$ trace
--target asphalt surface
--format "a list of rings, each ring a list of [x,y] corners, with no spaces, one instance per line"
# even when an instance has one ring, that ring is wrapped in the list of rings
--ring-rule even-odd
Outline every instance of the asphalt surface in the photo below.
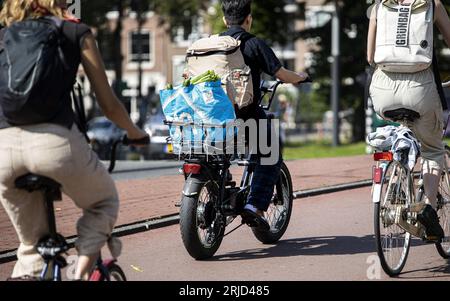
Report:
[[[199,262],[192,259],[185,250],[181,240],[178,225],[168,227],[124,238],[125,251],[120,263],[126,270],[130,280],[207,281],[239,281],[243,280],[258,281],[284,280],[289,281],[304,280],[308,281],[339,280],[388,280],[378,264],[372,267],[372,263],[376,261],[373,232],[373,206],[370,201],[370,188],[359,189],[324,195],[295,201],[291,223],[283,239],[276,245],[263,245],[255,239],[249,228],[243,228],[225,238],[221,247],[215,257],[207,261]],[[398,279],[407,280],[450,280],[450,267],[447,261],[441,258],[433,245],[425,245],[417,240],[412,248],[404,272]]]
[[[285,235],[277,245],[263,245],[255,239],[250,229],[244,227],[225,238],[215,257],[207,261],[195,261],[187,254],[182,243],[178,224],[121,238],[125,248],[119,262],[130,280],[161,281],[277,281],[281,280],[292,281],[302,280],[311,281],[326,281],[356,280],[365,281],[390,280],[450,280],[450,267],[447,261],[441,258],[433,245],[425,245],[418,240],[414,240],[406,266],[402,274],[397,278],[389,278],[381,271],[375,252],[373,232],[373,206],[370,201],[370,188],[363,188],[306,198],[295,201],[290,225]],[[11,271],[13,263],[0,265],[0,279],[6,278]]]
[[[277,245],[263,245],[255,239],[250,229],[245,226],[225,238],[215,257],[208,261],[198,262],[189,257],[182,243],[178,225],[167,226],[123,237],[124,250],[119,262],[130,280],[325,280],[392,280],[385,276],[377,262],[373,233],[373,206],[370,200],[370,188],[362,188],[325,194],[321,190],[334,184],[345,190],[350,183],[366,185],[372,163],[367,156],[318,160],[304,160],[287,162],[293,178],[295,190],[302,190],[297,196],[289,229]],[[118,162],[114,176],[121,194],[121,217],[117,225],[126,225],[136,221],[145,220],[153,221],[153,217],[175,214],[179,210],[172,205],[179,197],[182,185],[182,177],[177,174],[181,163],[174,161],[144,162]],[[399,280],[450,280],[450,269],[447,261],[440,258],[433,245],[425,245],[415,240],[407,264]],[[73,213],[71,202],[58,203],[62,210],[57,211],[59,226],[65,236],[72,235],[78,213]],[[6,249],[16,248],[17,242],[9,221],[3,216],[0,222]],[[0,264],[0,280],[5,279],[10,275],[14,262]],[[73,272],[73,265],[66,268],[65,273]],[[76,256],[69,256],[69,262],[73,261]],[[76,254],[72,248],[70,255]]]

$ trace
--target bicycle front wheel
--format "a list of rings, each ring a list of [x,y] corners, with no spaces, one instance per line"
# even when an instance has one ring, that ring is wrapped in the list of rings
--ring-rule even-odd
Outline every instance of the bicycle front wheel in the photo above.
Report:
[[[116,264],[113,264],[108,267],[109,277],[110,275],[110,281],[127,281],[125,274],[122,269],[121,267]]]
[[[282,238],[288,227],[292,211],[293,203],[293,188],[291,176],[289,170],[283,161],[281,169],[280,177],[276,185],[274,194],[269,208],[266,214],[266,217],[270,226],[270,231],[262,231],[256,228],[251,229],[258,240],[264,244],[272,244],[277,242]]]
[[[450,258],[450,225],[449,221],[450,217],[450,176],[449,172],[450,160],[450,148],[446,145],[445,162],[444,169],[442,175],[439,186],[438,195],[438,205],[437,212],[441,226],[444,231],[444,237],[441,242],[436,244],[437,249],[439,254],[445,259]]]
[[[395,223],[395,218],[396,208],[400,205],[411,203],[411,191],[409,186],[411,184],[406,171],[398,162],[392,162],[387,167],[384,174],[381,188],[380,201],[375,203],[374,218],[375,238],[377,251],[381,265],[386,274],[392,277],[400,274],[404,267],[409,253],[411,239],[411,235]]]

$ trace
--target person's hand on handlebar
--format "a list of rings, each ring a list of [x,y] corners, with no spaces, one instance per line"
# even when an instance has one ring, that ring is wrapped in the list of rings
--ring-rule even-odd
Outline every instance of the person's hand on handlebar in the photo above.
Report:
[[[288,70],[283,67],[275,74],[276,77],[284,83],[288,83],[292,84],[297,85],[301,83],[310,81],[310,77],[306,72],[302,72],[298,73]]]
[[[299,76],[303,79],[301,80],[296,83],[297,85],[303,83],[307,82],[311,82],[311,78],[309,74],[305,72],[299,72],[299,74],[298,72]]]
[[[127,131],[127,135],[124,139],[124,143],[128,145],[141,146],[148,145],[150,141],[149,142],[150,138],[149,136],[146,132],[142,130],[137,127],[134,127]]]

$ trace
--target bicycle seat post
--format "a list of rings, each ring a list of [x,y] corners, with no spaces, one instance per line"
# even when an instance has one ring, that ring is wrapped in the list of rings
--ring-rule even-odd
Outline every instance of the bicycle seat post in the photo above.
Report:
[[[53,190],[50,188],[46,188],[44,191],[44,195],[47,211],[47,216],[49,229],[49,233],[51,238],[56,240],[57,238],[56,220],[54,208],[54,201],[61,199],[58,195],[58,193],[61,194],[61,192],[59,191]]]

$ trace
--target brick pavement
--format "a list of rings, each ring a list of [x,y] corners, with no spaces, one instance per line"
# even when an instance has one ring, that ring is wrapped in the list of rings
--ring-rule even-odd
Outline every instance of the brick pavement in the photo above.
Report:
[[[143,220],[156,218],[179,212],[174,203],[179,201],[183,184],[183,177],[178,175],[146,179],[118,181],[117,185],[121,202],[120,216],[116,225],[121,225]],[[370,156],[357,156],[353,157],[300,160],[287,162],[293,181],[294,191],[316,188],[368,179],[371,177],[371,170],[372,162]],[[63,235],[68,236],[76,234],[75,225],[77,220],[82,213],[66,196],[63,201],[55,204],[58,229]],[[0,252],[18,247],[18,241],[14,230],[2,207],[0,205]],[[241,168],[232,168],[235,179],[240,175]]]

